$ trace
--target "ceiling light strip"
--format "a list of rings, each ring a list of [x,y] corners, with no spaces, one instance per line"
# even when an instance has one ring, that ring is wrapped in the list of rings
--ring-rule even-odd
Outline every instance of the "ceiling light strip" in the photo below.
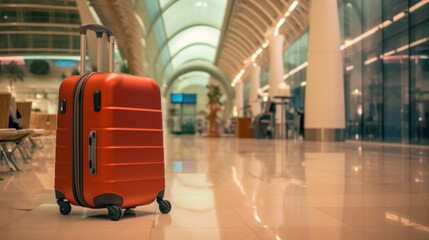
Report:
[[[276,24],[275,30],[274,33],[275,36],[278,36],[279,30],[281,26],[285,23],[287,17],[292,13],[299,3],[298,1],[294,1],[290,6],[283,16]],[[255,50],[255,52],[251,55],[250,59],[253,64],[251,65],[255,64],[257,58],[264,50],[266,48],[269,46],[269,42],[267,39],[262,45],[262,46]],[[250,65],[245,65],[242,70],[238,73],[230,85],[234,88],[238,81],[240,81],[243,76],[245,72],[245,68],[246,68]]]
[[[291,16],[290,15],[296,7],[297,6],[299,2],[298,1],[294,1],[290,6],[289,8],[282,18],[277,22],[276,27],[274,33],[275,36],[278,36],[280,27],[285,23],[287,17]]]
[[[357,37],[352,40],[346,40],[344,44],[340,47],[341,51],[357,43],[370,36],[378,31],[383,29],[392,24],[392,23],[400,20],[406,16],[406,11],[404,11],[399,13],[392,18],[392,20],[387,20],[371,29],[361,35]],[[429,3],[429,0],[424,0],[414,5],[408,9],[408,12],[412,12],[418,9],[428,3]]]
[[[426,42],[427,41],[429,41],[429,37],[425,37],[425,38],[420,39],[410,44],[407,44],[394,50],[389,51],[381,55],[380,54],[380,59],[384,59],[383,58],[394,54],[395,53],[399,52]],[[285,80],[297,73],[308,66],[308,62],[304,62],[304,63],[298,66],[290,71],[284,75],[283,79]],[[368,65],[378,60],[378,57],[374,57],[369,59],[367,59],[363,64]],[[257,90],[260,92],[264,92],[268,90],[269,87],[270,86],[266,85],[259,89]],[[354,69],[353,65],[351,68],[350,66],[345,69],[348,71],[350,71]],[[421,57],[419,58],[423,58],[425,57]]]

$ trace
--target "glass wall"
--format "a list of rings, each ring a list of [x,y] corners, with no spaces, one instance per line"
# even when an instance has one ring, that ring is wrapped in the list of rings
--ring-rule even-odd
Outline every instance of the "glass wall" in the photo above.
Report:
[[[409,55],[409,83],[408,87],[409,95],[409,133],[410,143],[417,144],[422,144],[429,145],[429,36],[429,4],[426,5],[409,15],[409,47],[408,51]]]
[[[363,39],[344,50],[345,64],[344,76],[346,89],[347,124],[348,139],[361,139],[369,141],[377,141],[411,143],[422,143],[428,140],[428,133],[424,134],[421,129],[427,126],[422,117],[419,123],[418,118],[424,115],[424,103],[420,103],[420,110],[414,105],[418,105],[412,86],[417,82],[424,82],[425,76],[414,78],[412,62],[416,57],[412,50],[416,47],[423,47],[425,43],[419,43],[414,47],[412,36],[413,29],[428,26],[429,22],[429,15],[425,14],[428,10],[428,3],[419,8],[413,7],[418,1],[409,1],[387,0],[379,1],[345,0],[342,5],[342,30],[344,34],[344,44],[359,38]],[[420,39],[429,37],[429,31],[422,30]]]
[[[8,55],[27,54],[31,54],[78,55],[80,38],[77,30],[80,24],[80,19],[77,7],[75,1],[69,1],[65,0],[61,1],[47,0],[34,2],[29,0],[13,1],[9,1],[1,0],[2,6],[0,10],[0,54]]]
[[[413,0],[383,0],[377,1],[355,0],[341,0],[339,10],[344,62],[344,79],[346,107],[347,138],[369,141],[379,141],[418,144],[429,144],[429,13],[429,3],[425,1]],[[308,43],[302,44],[305,34],[285,51],[285,74],[306,60]],[[299,92],[305,80],[306,68],[288,77],[287,81],[295,91]],[[305,59],[296,59],[295,52]]]
[[[301,70],[292,75],[287,77],[286,82],[290,85],[291,91],[293,98],[291,102],[291,107],[301,112],[302,112],[304,108],[305,98],[305,88],[306,72],[306,68],[299,68],[307,61],[308,41],[308,31],[300,37],[288,48],[286,50],[283,55],[285,73],[295,69],[301,69]]]

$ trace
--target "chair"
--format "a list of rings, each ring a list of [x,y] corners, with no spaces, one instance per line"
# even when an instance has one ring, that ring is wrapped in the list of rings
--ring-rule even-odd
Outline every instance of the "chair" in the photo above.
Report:
[[[9,109],[11,97],[11,94],[7,92],[0,92],[0,128],[8,128],[9,122]]]
[[[31,133],[28,139],[31,145],[30,151],[33,152],[37,147],[36,141],[37,137],[43,136],[45,134],[45,130],[44,129],[34,128],[30,128],[30,121],[32,113],[32,102],[30,101],[20,101],[16,102],[17,107],[21,114],[22,118],[21,117],[22,125],[23,129],[27,129],[31,130]]]
[[[40,112],[32,112],[30,122],[30,128],[35,129],[44,129],[47,135],[56,133],[57,121],[57,115],[55,114],[51,114]]]
[[[30,127],[30,119],[32,106],[32,102],[30,101],[18,101],[17,100],[16,105],[21,114],[22,127],[25,129],[31,128]]]
[[[7,164],[8,164],[10,171],[19,170],[19,168],[13,159],[11,159],[11,157],[7,148],[6,143],[8,142],[5,138],[16,135],[17,133],[16,129],[10,128],[0,128],[0,156],[3,156],[5,159]]]
[[[27,160],[25,154],[19,146],[26,137],[30,135],[31,131],[25,130],[17,130],[13,128],[9,128],[9,111],[11,100],[11,94],[6,92],[0,92],[0,144],[1,154],[5,159],[11,171],[21,170],[20,169],[15,160],[13,154],[16,149],[18,149],[20,153],[24,160]],[[14,146],[10,151],[7,145],[10,143],[14,144]]]

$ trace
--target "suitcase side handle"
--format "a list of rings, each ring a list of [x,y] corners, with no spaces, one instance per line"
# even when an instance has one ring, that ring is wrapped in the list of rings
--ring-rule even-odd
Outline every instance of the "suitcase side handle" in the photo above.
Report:
[[[96,131],[92,130],[94,131],[90,131],[89,136],[89,143],[88,150],[89,148],[88,155],[88,163],[89,171],[91,175],[95,175],[97,172],[97,154],[96,150],[97,148],[96,135]]]
[[[115,42],[115,38],[111,29],[105,26],[97,24],[84,24],[80,26],[80,33],[81,39],[80,43],[81,65],[80,63],[81,71],[81,75],[84,75],[86,71],[86,49],[87,29],[95,32],[97,37],[98,47],[97,72],[102,72],[102,37],[104,32],[107,35],[109,44],[109,72],[114,72],[114,56]]]

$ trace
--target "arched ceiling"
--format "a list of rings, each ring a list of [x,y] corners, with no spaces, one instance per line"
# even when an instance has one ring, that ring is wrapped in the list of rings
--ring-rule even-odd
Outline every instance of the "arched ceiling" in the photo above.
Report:
[[[268,64],[269,54],[266,49],[268,45],[267,38],[275,29],[281,19],[284,18],[283,24],[279,24],[278,30],[278,34],[285,35],[285,48],[298,38],[308,27],[308,10],[309,0],[274,0],[263,1],[257,0],[237,0],[235,1],[230,1],[227,14],[223,28],[220,46],[217,54],[216,63],[227,75],[232,81],[252,60],[252,56],[260,49],[260,53],[253,60],[256,63],[263,66]]]
[[[261,65],[266,65],[268,61],[267,40],[267,34],[277,27],[278,33],[285,35],[285,46],[289,45],[308,28],[308,10],[309,0],[198,0],[133,0],[129,1],[117,0],[89,0],[104,23],[109,26],[117,33],[118,45],[131,66],[136,69],[135,74],[143,73],[157,79],[159,83],[166,87],[168,79],[183,65],[204,61],[215,66],[221,70],[226,77],[228,86],[236,78],[237,74],[248,66],[252,61]],[[240,74],[244,80],[246,74]]]

